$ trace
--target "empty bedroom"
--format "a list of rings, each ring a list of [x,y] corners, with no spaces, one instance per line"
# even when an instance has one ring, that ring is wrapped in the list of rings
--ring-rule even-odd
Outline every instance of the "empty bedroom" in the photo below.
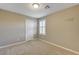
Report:
[[[77,3],[0,3],[0,55],[79,55],[79,4]]]

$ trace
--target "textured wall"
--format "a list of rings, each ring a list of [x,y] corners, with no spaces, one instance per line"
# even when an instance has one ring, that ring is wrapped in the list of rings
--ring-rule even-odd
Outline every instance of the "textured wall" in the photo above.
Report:
[[[46,25],[47,37],[46,41],[47,40],[50,42],[63,46],[67,48],[72,49],[78,51],[79,51],[79,6],[74,6],[76,7],[69,8],[58,12],[47,16],[46,19]]]

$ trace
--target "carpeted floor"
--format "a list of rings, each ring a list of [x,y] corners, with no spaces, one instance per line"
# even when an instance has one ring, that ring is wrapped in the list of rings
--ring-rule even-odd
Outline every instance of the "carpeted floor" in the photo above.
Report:
[[[24,43],[17,45],[16,45],[9,47],[1,49],[0,50],[0,54],[3,55],[70,55],[74,54],[65,50],[52,45],[50,45],[40,40],[31,40],[29,41],[28,41]]]
[[[39,40],[34,40],[30,41],[24,44],[27,48],[26,47],[26,51],[22,54],[25,55],[72,55],[73,53],[66,51],[63,49],[61,49],[57,47],[50,45]]]

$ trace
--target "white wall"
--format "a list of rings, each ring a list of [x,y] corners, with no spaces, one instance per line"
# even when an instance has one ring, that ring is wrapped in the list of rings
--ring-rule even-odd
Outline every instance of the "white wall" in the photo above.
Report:
[[[69,8],[65,10],[60,11],[56,13],[49,15],[46,17],[46,32],[47,30],[46,40],[48,41],[59,45],[73,50],[79,51],[79,6],[74,6],[76,7]]]

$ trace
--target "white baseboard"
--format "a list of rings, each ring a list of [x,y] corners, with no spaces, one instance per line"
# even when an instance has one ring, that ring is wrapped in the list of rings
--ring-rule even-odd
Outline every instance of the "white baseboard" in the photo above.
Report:
[[[58,47],[65,50],[73,53],[79,55],[79,52],[77,51],[71,50],[73,49],[66,48],[62,46],[58,45],[54,43],[52,43],[46,40],[40,39],[38,39],[48,44]]]
[[[21,44],[22,44],[28,41],[32,40],[34,39],[31,39],[23,41],[10,44],[2,46],[0,46],[0,49],[5,48],[12,47],[10,46],[15,46]]]
[[[2,46],[0,46],[0,49],[5,48],[6,48],[17,45],[27,42],[25,41],[21,41],[23,42],[18,42],[6,45]]]

